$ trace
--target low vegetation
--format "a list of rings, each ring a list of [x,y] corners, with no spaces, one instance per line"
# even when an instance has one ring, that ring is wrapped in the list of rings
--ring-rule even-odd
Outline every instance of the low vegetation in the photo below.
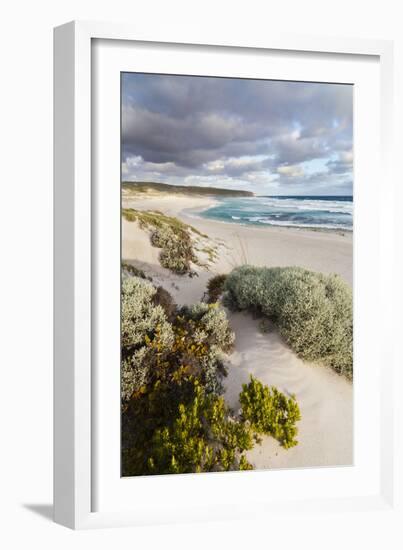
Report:
[[[143,270],[131,264],[126,262],[122,262],[121,266],[122,272],[125,275],[130,276],[134,276],[152,281],[151,277],[147,276]]]
[[[221,381],[225,371],[222,360],[223,353],[230,351],[234,341],[234,335],[231,330],[224,310],[213,305],[201,303],[188,307],[184,307],[178,310],[170,294],[165,290],[154,286],[149,282],[137,277],[131,277],[122,282],[122,309],[121,332],[122,362],[122,400],[124,405],[137,391],[141,393],[143,386],[153,384],[158,380],[170,381],[172,376],[176,375],[178,369],[199,379],[210,392],[220,393],[222,389]]]
[[[187,186],[179,185],[175,185],[153,182],[122,182],[122,189],[133,192],[144,193],[154,192],[174,194],[188,194],[214,196],[241,197],[254,196],[254,192],[247,191],[226,189],[210,187]]]
[[[181,274],[191,273],[191,263],[197,264],[198,260],[192,245],[192,242],[189,234],[185,229],[182,233],[174,232],[168,225],[161,228],[157,228],[152,232],[150,240],[152,245],[161,249],[159,259],[162,266],[176,273]]]
[[[270,435],[280,442],[283,447],[288,448],[297,445],[296,437],[297,433],[296,422],[301,419],[300,411],[294,395],[287,397],[276,388],[264,386],[260,381],[251,376],[249,384],[243,384],[240,396],[240,401],[242,409],[242,417],[249,422],[256,433]]]
[[[207,238],[207,235],[202,233],[192,226],[183,222],[177,218],[166,215],[158,211],[148,211],[138,210],[131,208],[122,208],[122,216],[129,221],[138,221],[141,228],[163,228],[167,226],[177,235],[180,237],[183,231],[188,231]]]
[[[121,395],[123,404],[127,403],[133,394],[152,381],[153,371],[160,361],[155,348],[157,343],[165,348],[170,348],[174,341],[174,332],[172,326],[169,322],[163,307],[155,304],[153,299],[156,295],[157,289],[149,282],[137,277],[132,277],[122,280],[121,327],[121,349],[122,357],[121,380]]]
[[[199,383],[194,381],[192,396],[187,403],[180,403],[174,419],[167,426],[158,429],[153,433],[152,444],[153,450],[147,462],[150,473],[160,474],[223,471],[234,469],[240,470],[253,469],[243,453],[254,446],[254,433],[248,424],[233,416],[229,410],[223,398],[207,393]]]
[[[321,362],[352,380],[353,374],[353,322],[352,293],[350,287],[337,275],[327,275],[310,271],[297,267],[273,268],[259,268],[251,266],[243,266],[233,270],[226,280],[225,285],[224,303],[229,307],[238,310],[248,310],[268,317],[278,328],[281,334],[293,350],[303,359]]]
[[[260,441],[260,434],[267,434],[277,438],[285,448],[295,444],[296,422],[300,419],[294,397],[288,398],[273,388],[267,388],[254,379],[244,387],[240,396],[242,413],[234,413],[225,402],[223,395],[223,379],[227,373],[224,364],[225,354],[232,350],[234,339],[225,311],[216,303],[200,303],[178,308],[167,290],[155,286],[140,275],[124,278],[122,284],[122,374],[121,378],[122,422],[122,472],[123,476],[252,469],[245,453]]]
[[[199,241],[209,238],[192,226],[184,223],[177,218],[168,216],[158,211],[143,211],[130,208],[126,208],[122,210],[123,217],[129,221],[137,221],[141,228],[150,232],[150,241],[153,246],[161,249],[159,260],[162,266],[178,274],[195,274],[192,270],[192,264],[201,264],[197,254]],[[214,249],[210,247],[208,256],[210,261],[214,261]]]
[[[217,302],[221,296],[224,290],[225,280],[226,282],[227,275],[223,274],[219,274],[209,279],[207,286],[207,302],[212,303]]]

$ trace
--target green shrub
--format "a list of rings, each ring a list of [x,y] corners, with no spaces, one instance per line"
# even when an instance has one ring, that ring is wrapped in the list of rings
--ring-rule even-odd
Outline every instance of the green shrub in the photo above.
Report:
[[[296,406],[291,398],[287,398],[273,388],[269,390],[253,379],[248,387],[244,387],[241,394],[242,414],[236,417],[223,400],[222,378],[226,374],[223,362],[224,354],[232,349],[234,338],[224,310],[216,304],[198,303],[178,310],[169,293],[161,287],[156,288],[148,281],[139,277],[128,277],[122,281],[122,441],[122,476],[136,475],[253,469],[245,454],[259,440],[258,433],[267,433],[279,439],[285,447],[295,444],[292,422],[297,420]]]
[[[122,286],[121,342],[122,358],[121,380],[122,406],[125,407],[132,396],[158,380],[167,381],[183,372],[196,378],[204,384],[207,392],[218,394],[223,392],[222,379],[226,373],[223,363],[223,355],[233,347],[234,335],[231,330],[224,310],[216,306],[202,303],[183,308],[178,312],[171,295],[161,287],[156,288],[148,281],[135,277],[124,279]]]
[[[161,286],[156,287],[156,292],[152,298],[153,304],[161,306],[165,313],[167,317],[170,322],[174,317],[177,310],[177,306],[171,294],[165,289]]]
[[[137,221],[142,229],[151,230],[150,241],[153,246],[161,249],[159,259],[162,266],[178,274],[192,274],[191,263],[198,263],[198,259],[195,252],[191,235],[193,234],[207,239],[207,237],[191,226],[184,223],[176,218],[165,215],[157,211],[143,211],[131,209],[123,209],[122,214],[125,219],[129,221]]]
[[[137,277],[131,277],[124,280],[122,284],[121,331],[122,366],[121,375],[121,391],[122,403],[126,403],[134,392],[139,390],[149,381],[154,362],[155,351],[149,347],[149,343],[157,338],[161,346],[168,349],[174,344],[174,333],[171,325],[168,321],[164,309],[159,305],[154,305],[153,299],[157,291],[153,285],[149,282]]]
[[[216,304],[208,304],[201,302],[188,306],[184,306],[179,310],[179,314],[185,318],[196,323],[197,327],[193,334],[194,339],[201,342],[208,342],[209,347],[215,346],[226,352],[231,351],[235,340],[235,336],[230,327],[227,316],[224,310]]]
[[[230,327],[225,311],[214,304],[197,303],[192,306],[186,306],[180,309],[175,324],[175,333],[177,337],[175,341],[175,349],[181,350],[182,354],[181,361],[190,367],[192,373],[198,375],[207,392],[214,393],[218,395],[223,392],[222,379],[226,372],[223,362],[223,354],[232,351],[235,336]]]
[[[122,462],[122,475],[139,475],[202,472],[254,469],[245,456],[245,452],[261,441],[259,434],[266,434],[275,437],[286,449],[297,444],[295,423],[300,419],[298,407],[293,397],[288,398],[274,388],[268,388],[252,378],[249,385],[244,384],[240,399],[242,406],[242,415],[235,416],[226,404],[224,398],[207,392],[205,387],[195,378],[186,376],[169,384],[158,382],[131,401],[123,417]]]
[[[152,233],[150,239],[152,245],[161,249],[159,260],[162,266],[178,274],[191,273],[191,262],[197,262],[193,249],[192,242],[189,233],[184,229],[178,228],[175,232],[168,225],[164,225],[155,229]]]
[[[223,398],[206,393],[200,385],[196,383],[194,387],[194,395],[188,403],[180,403],[175,418],[171,424],[155,431],[152,440],[152,450],[147,462],[149,473],[156,473],[160,474],[223,471],[252,468],[243,453],[253,447],[253,433],[248,424],[232,417],[228,408]]]
[[[257,268],[249,265],[245,265],[239,268],[235,268],[227,277],[224,286],[224,293],[223,300],[225,305],[232,309],[239,310],[247,309],[252,311],[255,310],[260,312],[264,294],[263,287],[263,268]]]
[[[164,248],[170,245],[171,241],[175,239],[175,234],[169,226],[162,225],[164,226],[157,228],[153,230],[150,236],[150,241],[153,246],[159,248]]]
[[[242,409],[242,416],[245,421],[249,421],[252,427],[257,433],[262,434],[270,435],[280,442],[281,445],[288,449],[298,444],[295,438],[298,432],[296,424],[301,418],[299,407],[294,396],[287,397],[276,388],[265,386],[251,375],[249,384],[243,384],[240,396],[240,401]]]
[[[296,267],[276,268],[258,268],[250,266],[243,266],[234,270],[228,277],[225,284],[224,303],[233,309],[257,311],[267,316],[278,328],[281,334],[293,350],[303,359],[322,362],[351,380],[353,376],[353,324],[352,293],[350,287],[337,275],[327,275]]]
[[[219,274],[209,279],[207,286],[207,302],[212,303],[217,302],[222,294],[224,289],[224,285],[227,277],[227,275],[223,274]]]
[[[123,281],[122,292],[122,475],[137,475],[175,471],[198,471],[202,468],[227,469],[234,467],[246,469],[250,466],[245,458],[241,459],[239,448],[243,438],[241,428],[232,431],[232,421],[223,401],[219,396],[223,393],[222,378],[226,373],[222,361],[224,352],[231,348],[234,338],[224,311],[215,305],[199,304],[177,310],[169,293],[140,278],[132,277]],[[187,434],[190,443],[178,454],[180,447],[180,422],[175,424],[183,407],[190,407],[197,397],[195,390],[202,387],[202,409],[197,409],[200,413],[204,431],[197,433],[195,425]],[[219,434],[210,413],[211,409],[220,415],[223,433]],[[205,454],[194,456],[191,447],[197,441],[200,449],[204,446]],[[174,460],[170,456],[173,444],[175,449]],[[213,453],[211,464],[207,460],[209,452]],[[176,459],[179,466],[173,465]]]

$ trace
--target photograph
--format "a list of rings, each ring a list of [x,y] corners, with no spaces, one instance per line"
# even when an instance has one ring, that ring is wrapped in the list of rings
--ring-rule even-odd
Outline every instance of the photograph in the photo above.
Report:
[[[353,400],[353,84],[121,72],[121,128],[121,370],[121,477],[254,470],[353,466]]]
[[[46,1],[3,3],[2,163],[2,337],[2,513],[0,550],[82,550],[138,547],[142,550],[272,550],[403,550],[403,411],[400,394],[403,383],[401,340],[403,301],[403,197],[401,128],[403,124],[403,39],[400,3],[339,0],[334,6],[312,0],[186,3],[181,0],[146,2]]]

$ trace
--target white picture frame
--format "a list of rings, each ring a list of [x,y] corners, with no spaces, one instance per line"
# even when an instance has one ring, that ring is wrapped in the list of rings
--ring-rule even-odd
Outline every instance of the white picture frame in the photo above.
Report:
[[[255,36],[253,40],[236,37],[221,39],[204,30],[201,37],[187,36],[185,31],[171,36],[168,29],[163,36],[151,36],[132,26],[106,23],[72,22],[55,29],[54,47],[55,125],[54,167],[55,191],[55,310],[54,427],[54,505],[55,521],[71,528],[84,528],[230,518],[246,515],[236,504],[208,505],[208,495],[200,505],[180,507],[180,491],[193,491],[199,485],[231,494],[231,487],[256,493],[261,482],[260,472],[199,476],[161,476],[137,480],[143,490],[163,491],[171,496],[159,505],[143,506],[142,502],[118,506],[111,496],[110,506],[97,510],[94,487],[104,473],[96,459],[97,431],[104,429],[97,419],[97,389],[94,382],[95,332],[94,314],[96,310],[97,289],[93,282],[93,267],[97,265],[94,246],[99,204],[94,200],[93,161],[93,132],[91,115],[95,108],[92,102],[94,67],[93,49],[96,40],[129,41],[134,44],[157,44],[162,52],[171,44],[199,52],[206,48],[211,52],[239,51],[244,57],[271,51],[310,56],[320,53],[326,57],[326,64],[339,57],[360,56],[362,60],[373,59],[379,71],[380,93],[379,98],[379,143],[375,155],[379,154],[383,176],[382,198],[376,206],[376,194],[372,195],[370,207],[377,209],[379,227],[373,235],[379,242],[379,253],[387,260],[393,256],[393,230],[387,218],[387,205],[393,203],[393,180],[391,176],[392,130],[392,42],[305,36],[270,35],[266,37]],[[251,516],[311,509],[315,511],[346,509],[356,510],[383,509],[393,504],[393,424],[392,382],[393,356],[389,351],[389,359],[374,374],[379,402],[379,431],[376,450],[379,455],[367,477],[350,491],[327,494],[320,491],[308,493],[300,478],[301,490],[280,501],[263,497],[250,499],[247,513]],[[379,315],[386,314],[393,286],[393,274],[388,261],[383,261],[384,268],[374,273],[372,282],[384,290],[374,300]],[[319,486],[338,484],[338,473],[331,481],[329,469],[314,473],[307,472],[305,482]],[[295,471],[282,472],[282,482],[291,486],[297,479]],[[365,485],[376,470],[376,477],[366,491]],[[172,493],[176,482],[181,488],[176,496]],[[386,341],[386,330],[381,329],[381,343]],[[371,260],[377,259],[377,247]]]

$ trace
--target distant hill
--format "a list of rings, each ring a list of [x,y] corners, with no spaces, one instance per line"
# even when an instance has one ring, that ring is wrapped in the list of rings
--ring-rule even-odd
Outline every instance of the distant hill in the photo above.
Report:
[[[237,197],[249,197],[254,196],[254,193],[250,191],[235,190],[210,187],[189,186],[179,185],[172,185],[163,183],[151,182],[122,182],[122,189],[134,190],[140,193],[145,193],[151,191],[165,193],[177,193],[181,194],[185,193],[189,194]]]

